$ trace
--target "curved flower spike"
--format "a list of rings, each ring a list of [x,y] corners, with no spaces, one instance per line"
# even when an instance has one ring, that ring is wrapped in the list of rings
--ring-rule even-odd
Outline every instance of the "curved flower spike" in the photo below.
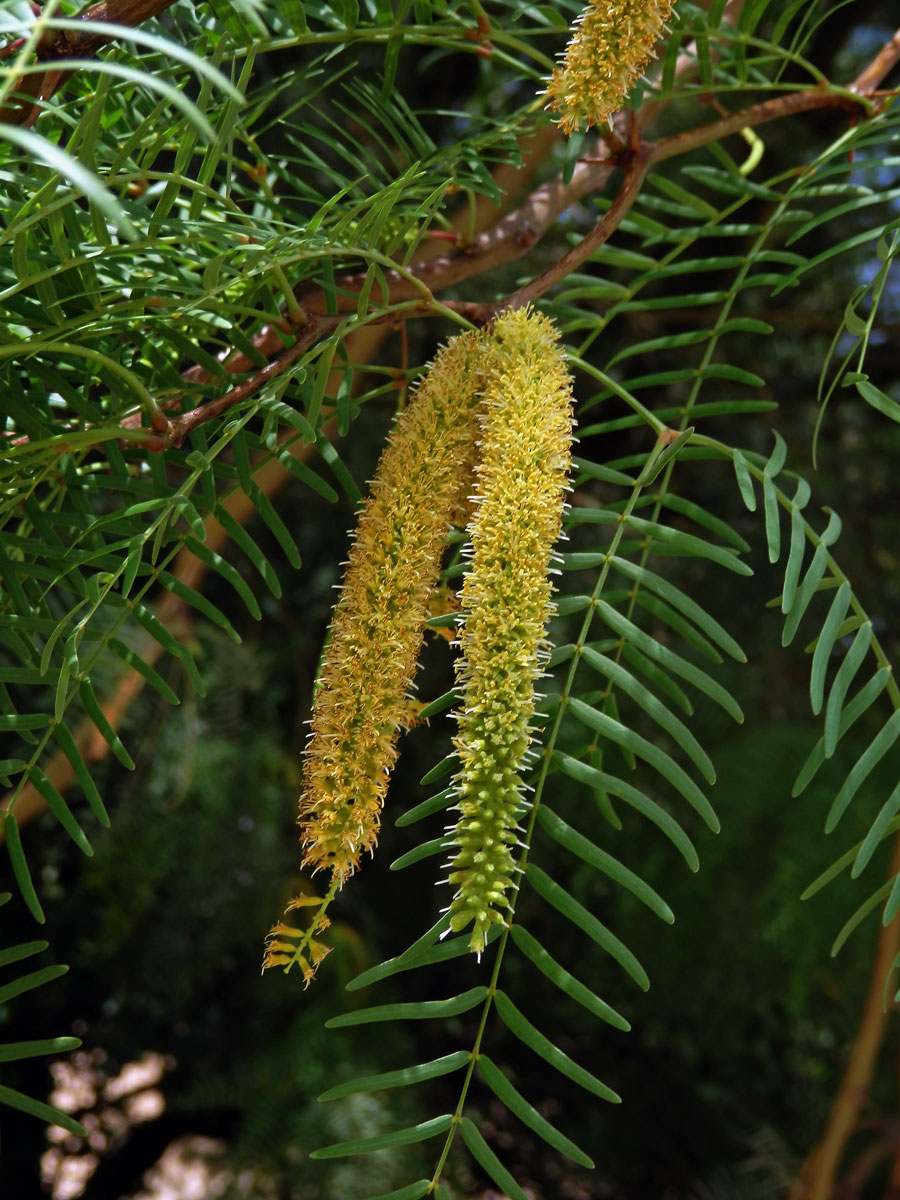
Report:
[[[474,922],[470,947],[480,953],[492,924],[503,922],[514,882],[518,819],[524,807],[521,771],[528,758],[535,683],[546,660],[545,625],[552,611],[549,572],[555,542],[559,537],[568,481],[572,435],[571,382],[557,333],[548,318],[524,309],[504,313],[493,326],[494,345],[487,353],[474,515],[469,526],[472,562],[460,595],[464,617],[460,632],[461,658],[456,666],[463,693],[455,745],[462,764],[454,782],[460,814],[453,839],[458,848],[448,880],[459,887],[450,905],[451,929],[458,932]]]
[[[300,964],[308,983],[322,949],[313,946],[312,935],[326,927],[325,909],[337,890],[358,869],[363,853],[373,851],[400,730],[413,724],[415,705],[408,695],[413,680],[448,529],[461,516],[471,484],[476,429],[474,415],[479,395],[482,336],[463,332],[442,349],[398,422],[380,461],[360,518],[331,628],[331,638],[314,699],[311,736],[305,752],[299,814],[304,867],[331,872],[331,885],[306,933],[281,924],[270,934],[264,966]],[[282,940],[287,937],[300,939],[296,947]]]
[[[408,690],[413,679],[448,528],[464,502],[474,451],[478,335],[468,333],[457,336],[440,353],[397,424],[379,463],[368,500],[361,514],[331,629],[331,639],[314,702],[311,737],[306,751],[300,819],[304,866],[330,869],[341,884],[357,870],[362,854],[375,846],[389,775],[395,761],[397,734],[413,722]]]
[[[587,127],[601,123],[621,108],[628,93],[654,55],[652,49],[664,31],[664,26],[672,8],[672,0],[593,0],[578,19],[574,34],[565,51],[563,65],[555,69],[546,91],[549,109],[560,114],[559,123],[564,133],[571,134],[583,125]]]

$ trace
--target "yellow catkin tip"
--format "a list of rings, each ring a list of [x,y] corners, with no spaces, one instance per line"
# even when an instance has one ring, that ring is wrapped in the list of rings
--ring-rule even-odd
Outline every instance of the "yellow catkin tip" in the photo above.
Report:
[[[471,947],[480,953],[492,925],[503,922],[516,874],[513,851],[518,841],[517,825],[524,808],[522,770],[529,758],[535,682],[546,658],[545,627],[552,610],[549,575],[554,545],[560,535],[571,457],[572,428],[571,381],[556,330],[548,318],[527,310],[513,310],[497,319],[487,360],[476,483],[476,508],[469,526],[472,562],[460,595],[464,619],[460,634],[461,655],[457,668],[462,694],[455,744],[461,765],[454,782],[459,816],[454,837],[457,848],[448,880],[458,887],[450,907],[452,929],[458,932],[474,922]]]
[[[549,108],[559,115],[559,125],[566,134],[601,123],[622,107],[629,92],[654,55],[654,47],[662,35],[673,6],[672,0],[593,0],[578,19],[574,33],[565,51],[562,65],[556,68],[546,90]]]

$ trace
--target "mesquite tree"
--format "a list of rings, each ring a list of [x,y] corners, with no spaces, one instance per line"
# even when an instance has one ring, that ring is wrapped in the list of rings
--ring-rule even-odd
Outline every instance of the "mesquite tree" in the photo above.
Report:
[[[542,865],[551,846],[671,922],[664,883],[610,853],[612,831],[646,819],[697,870],[696,829],[718,829],[707,733],[714,709],[741,722],[740,647],[716,598],[717,574],[753,575],[738,518],[749,509],[779,574],[784,646],[803,628],[810,656],[809,703],[822,731],[797,779],[772,781],[785,798],[803,791],[857,721],[867,731],[862,751],[833,792],[826,833],[853,802],[867,805],[868,831],[809,890],[847,870],[859,876],[900,826],[900,787],[883,796],[863,786],[900,735],[900,697],[887,644],[841,565],[840,513],[815,507],[815,451],[836,397],[900,421],[892,378],[870,378],[866,359],[898,246],[895,69],[900,35],[887,33],[851,71],[833,79],[806,52],[840,6],[821,0],[615,0],[540,6],[516,0],[209,0],[110,0],[87,9],[4,1],[0,115],[0,384],[2,499],[0,662],[4,844],[21,902],[4,929],[4,965],[41,952],[27,924],[45,919],[24,823],[44,806],[87,855],[91,824],[112,822],[91,771],[107,750],[132,767],[111,695],[124,678],[178,701],[160,662],[169,656],[203,689],[183,611],[240,636],[203,584],[216,576],[259,618],[259,593],[302,564],[275,495],[288,477],[328,500],[363,504],[317,685],[299,805],[304,887],[269,934],[264,961],[309,982],[329,948],[326,909],[377,849],[402,729],[446,723],[453,746],[394,820],[409,836],[397,866],[433,870],[434,903],[413,946],[352,980],[351,989],[438,972],[440,998],[383,1001],[376,988],[331,1025],[430,1018],[447,1026],[422,1062],[384,1063],[384,1074],[334,1082],[330,1099],[455,1076],[457,1100],[411,1125],[322,1148],[326,1160],[425,1142],[434,1149],[430,1175],[390,1187],[395,1199],[453,1195],[453,1157],[466,1152],[510,1198],[526,1195],[485,1136],[478,1114],[488,1092],[561,1154],[588,1168],[592,1158],[523,1096],[491,1045],[501,1026],[597,1103],[619,1100],[599,1064],[574,1061],[504,980],[510,959],[558,988],[560,1018],[573,1003],[623,1030],[628,1020],[556,956],[553,931],[571,922],[593,955],[646,989],[649,971],[606,923]],[[811,447],[788,445],[775,412],[783,365],[767,359],[763,303],[784,294],[800,309],[838,262],[868,263],[843,281],[842,318],[823,358],[809,472],[790,469]],[[400,413],[370,487],[345,462],[363,407],[388,402]],[[875,908],[889,931],[900,906],[900,863],[867,884],[837,943]],[[455,686],[439,689],[416,663],[431,632],[456,647]],[[797,1184],[797,1195],[826,1196],[844,1134],[835,1131]],[[80,1133],[78,1121],[1,1084],[0,1100]],[[0,988],[3,1001],[54,980],[64,967],[22,973]],[[709,472],[730,480],[732,501],[711,512],[697,497]],[[72,1049],[73,1037],[2,1046],[5,1059]],[[766,137],[774,122],[789,129],[774,174],[767,169]],[[268,528],[284,559],[266,554],[249,518]]]

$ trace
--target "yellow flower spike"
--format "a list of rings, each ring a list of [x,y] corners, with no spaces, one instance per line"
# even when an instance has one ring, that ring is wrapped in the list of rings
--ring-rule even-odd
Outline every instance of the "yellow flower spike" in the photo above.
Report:
[[[562,66],[556,68],[546,90],[549,108],[559,114],[559,125],[568,136],[580,128],[602,123],[621,108],[629,92],[654,55],[654,48],[664,31],[665,23],[672,10],[673,0],[593,0],[577,20],[575,32],[565,51]]]
[[[382,457],[359,521],[331,628],[331,638],[314,698],[311,736],[305,752],[299,814],[304,867],[331,872],[331,884],[310,927],[302,934],[287,964],[279,926],[272,933],[264,966],[300,964],[307,983],[326,950],[311,939],[327,922],[324,912],[336,892],[359,867],[363,854],[374,849],[399,732],[414,723],[416,709],[409,697],[449,525],[463,510],[473,470],[482,334],[462,333],[441,349],[408,406],[401,414]]]
[[[314,870],[330,868],[341,884],[358,869],[360,857],[374,846],[399,732],[412,722],[407,691],[412,684],[449,523],[462,502],[474,452],[478,334],[461,334],[440,351],[411,403],[402,413],[379,465],[360,519],[332,625],[331,641],[314,703],[311,738],[306,751],[300,811],[304,865]]]
[[[474,922],[470,947],[480,954],[491,926],[503,922],[516,872],[513,850],[518,841],[517,826],[524,804],[521,772],[528,759],[535,699],[534,686],[546,660],[545,627],[552,610],[549,575],[554,545],[559,536],[568,483],[572,441],[571,382],[556,331],[546,316],[520,309],[502,314],[493,328],[494,348],[487,357],[481,424],[480,461],[475,470],[477,506],[469,526],[472,562],[460,595],[464,619],[460,632],[461,657],[456,667],[463,694],[455,743],[461,766],[454,781],[459,817],[453,840],[458,848],[448,880],[459,887],[450,905],[451,929],[458,932]]]

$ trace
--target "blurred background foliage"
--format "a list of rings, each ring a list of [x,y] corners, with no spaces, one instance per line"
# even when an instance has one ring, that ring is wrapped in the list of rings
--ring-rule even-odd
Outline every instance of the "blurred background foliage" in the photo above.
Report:
[[[307,1158],[316,1145],[388,1129],[415,1097],[360,1096],[338,1110],[315,1099],[333,1081],[425,1056],[429,1028],[389,1026],[338,1037],[322,1028],[326,1017],[359,1001],[342,987],[354,973],[408,947],[437,905],[429,863],[395,874],[387,866],[416,840],[391,820],[423,794],[418,782],[447,745],[446,722],[408,734],[391,792],[378,856],[334,905],[335,950],[306,994],[295,977],[258,976],[262,936],[300,881],[294,817],[305,722],[341,560],[334,538],[354,521],[350,497],[333,505],[295,479],[282,490],[277,507],[303,557],[303,571],[291,570],[270,530],[257,520],[252,535],[278,565],[282,597],[259,594],[263,620],[253,621],[215,574],[204,589],[243,637],[239,646],[195,618],[190,633],[207,695],[202,702],[176,663],[161,668],[184,702],[175,709],[147,688],[131,706],[119,730],[137,763],[133,773],[109,758],[96,771],[113,827],[93,832],[94,857],[86,861],[47,812],[23,833],[38,874],[53,956],[71,965],[67,980],[0,1007],[0,1037],[14,1041],[69,1030],[85,1042],[78,1061],[102,1084],[150,1051],[165,1058],[163,1114],[122,1128],[101,1117],[91,1126],[98,1163],[84,1193],[93,1200],[115,1200],[141,1192],[147,1172],[178,1139],[203,1134],[225,1196],[264,1200],[348,1200],[370,1193],[373,1176],[387,1190],[429,1171],[427,1149],[319,1165]],[[484,1095],[482,1116],[518,1180],[546,1200],[765,1200],[784,1196],[800,1161],[823,1127],[868,984],[875,929],[870,922],[832,960],[828,948],[854,902],[846,879],[801,905],[798,894],[835,856],[820,834],[829,797],[872,733],[862,722],[811,788],[793,801],[788,788],[819,732],[808,717],[807,662],[800,643],[782,651],[780,621],[765,605],[781,585],[766,561],[761,521],[746,513],[734,523],[752,545],[753,583],[684,563],[676,583],[716,589],[710,607],[748,651],[749,664],[736,667],[747,721],[738,729],[704,708],[705,741],[722,781],[713,794],[724,828],[716,838],[687,817],[702,867],[695,878],[653,828],[634,821],[609,839],[651,881],[663,879],[676,924],[665,928],[627,894],[576,868],[548,843],[541,853],[583,903],[598,907],[651,971],[652,989],[637,997],[565,927],[547,933],[561,960],[581,962],[586,982],[627,1014],[633,1028],[627,1036],[569,1008],[558,1036],[624,1097],[622,1106],[599,1105],[556,1082],[545,1112],[599,1159],[593,1174],[567,1165]],[[847,392],[831,403],[818,444],[816,503],[834,505],[845,519],[840,558],[894,657],[900,597],[899,428]],[[820,367],[850,292],[873,274],[870,245],[819,269],[800,306],[757,290],[742,295],[742,312],[768,320],[776,331],[765,343],[767,398],[779,411],[728,419],[728,438],[767,453],[775,423],[795,451],[790,464],[808,472]],[[430,132],[448,146],[467,121],[486,128],[526,98],[521,72],[484,71],[479,58],[453,50],[404,46],[394,66],[407,94],[434,111]],[[891,32],[892,2],[840,5],[814,32],[805,53],[831,78],[849,78]],[[319,87],[319,50],[291,47],[256,62],[258,92],[276,94],[258,136],[262,148],[280,139],[280,120]],[[2,1116],[0,1187],[17,1200],[46,1195],[39,1162],[49,1146],[41,1123],[7,1109]],[[393,412],[394,396],[376,372],[362,378],[373,393],[339,450],[359,485],[370,478]],[[851,1145],[851,1158],[873,1143],[895,1146],[898,1132],[897,1026],[892,1019],[867,1109],[869,1125]],[[887,391],[899,381],[900,290],[894,277],[884,297],[869,355],[869,369]],[[737,512],[733,475],[720,464],[697,462],[686,469],[690,494],[713,512]],[[526,1094],[542,1096],[541,1064],[510,1038],[492,1051]],[[785,121],[764,129],[766,174],[795,165],[798,125]],[[891,199],[879,210],[846,211],[806,254],[898,215]],[[35,1058],[3,1067],[3,1081],[32,1095],[48,1095],[47,1062]],[[587,448],[601,462],[645,450],[645,432],[624,429]],[[452,680],[448,647],[437,637],[428,646],[429,700]],[[678,314],[643,312],[629,319],[643,338],[674,331]],[[398,998],[443,994],[437,974],[393,981]],[[383,49],[362,46],[352,60],[359,90],[383,64]],[[728,361],[754,371],[761,351],[758,339],[732,337]],[[411,362],[432,353],[435,325],[409,325]],[[568,213],[542,254],[595,219],[587,209]],[[305,220],[302,186],[287,187],[278,209],[285,222]],[[455,1167],[460,1195],[479,1196],[487,1186],[473,1167]],[[396,369],[403,361],[399,333],[384,345],[373,367]],[[553,989],[528,978],[530,1012],[555,1004]],[[833,136],[833,114],[810,114],[801,136]],[[347,119],[319,104],[309,131],[327,142],[329,121]],[[875,1171],[854,1197],[887,1196],[885,1174]],[[898,182],[861,161],[853,168],[886,189]],[[846,816],[857,837],[868,827],[864,803]],[[250,579],[247,559],[226,547],[223,555]],[[498,293],[514,285],[517,268],[494,278]],[[684,386],[675,384],[659,404],[680,404]],[[24,903],[16,897],[3,919],[22,918]],[[891,781],[883,774],[868,785],[877,797]],[[561,147],[545,163],[547,176],[559,170]],[[565,34],[551,31],[545,52],[560,48]],[[461,1046],[468,1031],[470,1013],[457,1021]],[[659,369],[649,355],[637,374]],[[639,246],[625,230],[616,244]],[[717,286],[699,276],[693,291]],[[177,22],[188,4],[160,21]]]

